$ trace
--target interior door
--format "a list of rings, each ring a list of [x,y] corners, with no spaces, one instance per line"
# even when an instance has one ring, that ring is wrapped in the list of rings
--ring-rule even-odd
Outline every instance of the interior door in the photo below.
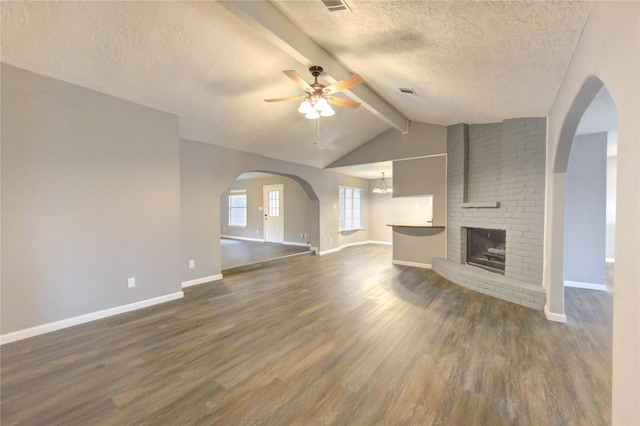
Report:
[[[283,243],[284,241],[283,193],[283,184],[277,185],[268,185],[263,187],[263,208],[265,221],[264,230],[265,242]]]

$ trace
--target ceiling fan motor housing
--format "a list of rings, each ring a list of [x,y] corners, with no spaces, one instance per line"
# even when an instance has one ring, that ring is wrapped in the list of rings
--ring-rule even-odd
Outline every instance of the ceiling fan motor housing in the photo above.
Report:
[[[313,77],[317,78],[323,71],[323,68],[320,66],[311,66],[309,69],[309,71]]]

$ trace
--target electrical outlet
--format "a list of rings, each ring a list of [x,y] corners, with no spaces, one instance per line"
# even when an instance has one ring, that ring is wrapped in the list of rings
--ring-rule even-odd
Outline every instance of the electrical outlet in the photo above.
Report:
[[[260,230],[256,229],[256,234],[259,235],[259,231]]]
[[[189,260],[189,268],[194,268],[195,266],[195,260]]]
[[[135,278],[128,278],[128,288],[134,288],[135,286]]]
[[[300,233],[300,238],[304,238],[304,234],[302,233]]]

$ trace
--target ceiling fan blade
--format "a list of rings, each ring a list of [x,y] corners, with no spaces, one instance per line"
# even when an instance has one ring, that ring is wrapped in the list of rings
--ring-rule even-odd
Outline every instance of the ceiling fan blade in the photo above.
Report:
[[[314,90],[296,71],[292,70],[285,70],[282,72],[286,75],[300,87],[307,92],[313,92]]]
[[[361,104],[358,102],[341,98],[333,97],[326,97],[327,101],[332,104],[343,107],[354,109],[358,108]]]
[[[268,102],[274,102],[289,101],[303,99],[307,97],[303,95],[304,96],[298,96],[290,97],[278,98],[266,99],[263,101]]]
[[[338,92],[349,88],[355,86],[364,82],[364,80],[360,76],[356,74],[336,83],[326,87],[323,90],[323,92],[329,94]]]

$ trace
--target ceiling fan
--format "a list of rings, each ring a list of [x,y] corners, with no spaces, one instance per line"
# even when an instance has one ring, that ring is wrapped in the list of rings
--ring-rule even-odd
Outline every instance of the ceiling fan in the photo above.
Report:
[[[319,66],[310,66],[309,71],[314,78],[314,83],[308,84],[295,70],[285,70],[282,72],[307,93],[305,95],[289,97],[269,99],[265,99],[265,102],[274,102],[298,100],[304,100],[297,111],[304,113],[306,118],[315,119],[321,116],[328,117],[334,115],[335,113],[329,104],[355,109],[359,107],[361,103],[345,99],[332,96],[331,95],[362,83],[365,81],[358,75],[353,75],[343,80],[328,86],[326,86],[318,82],[318,77],[323,72],[323,68]]]

